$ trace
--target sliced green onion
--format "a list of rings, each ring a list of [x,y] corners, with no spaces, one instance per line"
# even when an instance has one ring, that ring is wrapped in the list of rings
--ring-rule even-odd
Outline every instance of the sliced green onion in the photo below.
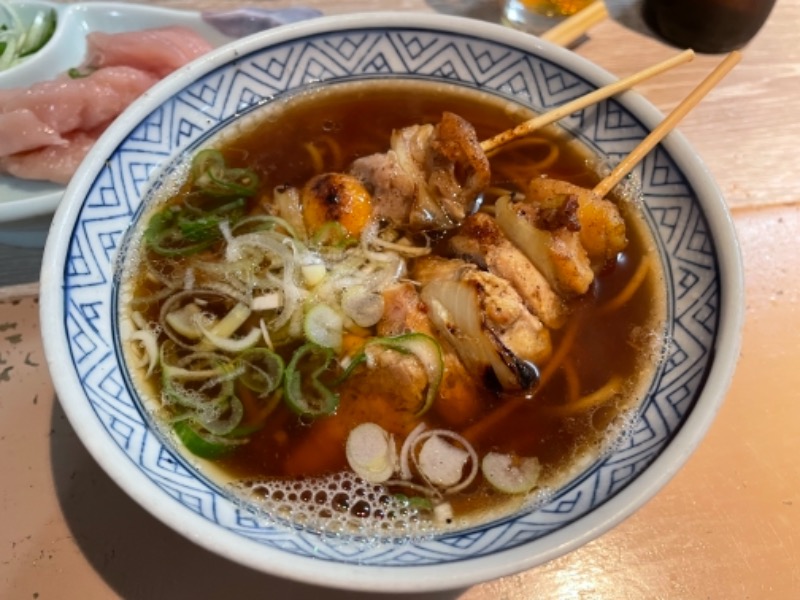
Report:
[[[287,235],[292,238],[298,238],[297,233],[288,221],[280,217],[272,215],[254,215],[243,219],[230,229],[238,235],[240,234],[266,230],[274,230]]]
[[[442,436],[432,435],[426,439],[422,445],[417,458],[417,466],[425,479],[440,488],[452,487],[461,481],[463,474],[464,466],[468,463],[470,456],[469,452],[446,441]]]
[[[259,347],[246,350],[237,357],[237,363],[244,369],[239,378],[242,384],[262,397],[272,393],[278,388],[282,381],[285,369],[283,361],[280,356],[268,349]]]
[[[202,458],[209,459],[218,459],[230,453],[238,447],[241,443],[240,441],[228,439],[218,436],[201,432],[196,426],[186,419],[173,423],[173,430],[183,445],[193,454]]]
[[[410,333],[393,337],[375,338],[368,341],[362,353],[366,354],[371,346],[378,346],[398,352],[405,355],[412,355],[420,362],[425,369],[428,381],[425,397],[421,405],[415,412],[415,416],[421,416],[432,406],[437,396],[444,372],[444,363],[441,348],[438,342],[432,337],[422,333]],[[356,363],[364,360],[356,357],[353,362]],[[350,372],[353,365],[347,368]]]
[[[344,313],[360,327],[368,328],[377,324],[383,316],[385,305],[384,296],[378,291],[374,291],[368,288],[364,285],[355,285],[344,290],[342,296],[340,304]]]
[[[144,233],[144,238],[148,248],[160,255],[169,257],[186,256],[197,253],[209,247],[215,242],[217,238],[210,238],[200,241],[193,241],[187,240],[176,226],[179,211],[169,208],[160,211],[152,216]]]
[[[259,180],[255,172],[249,169],[235,168],[227,168],[223,154],[219,151],[214,149],[206,149],[198,153],[194,158],[192,164],[192,171],[194,179],[194,186],[198,189],[211,195],[224,197],[235,196],[250,197],[258,190]]]
[[[307,343],[296,350],[285,370],[284,382],[285,398],[287,404],[293,411],[302,416],[314,418],[331,414],[337,409],[340,397],[330,389],[321,379],[326,376],[329,380],[334,380],[334,354],[332,350],[312,343]]]
[[[319,263],[314,263],[301,266],[300,271],[306,285],[313,288],[324,280],[327,275],[327,266],[321,262]]]
[[[40,50],[54,34],[57,22],[57,18],[56,11],[52,9],[48,11],[38,11],[30,27],[24,37],[24,40],[19,49],[19,56],[22,57],[28,56]]]
[[[17,13],[10,4],[3,1],[0,5],[0,15],[10,22],[0,25],[0,71],[7,69],[19,63],[22,59],[39,51],[48,42],[55,32],[57,21],[57,14],[54,9],[38,11],[34,17],[30,26],[26,27]]]
[[[398,503],[402,506],[418,510],[419,511],[432,511],[434,507],[432,501],[428,498],[420,496],[412,496],[410,497],[404,494],[396,493],[393,496]]]
[[[374,423],[366,422],[360,424],[350,431],[346,444],[346,457],[349,465],[357,475],[372,483],[381,483],[390,479],[395,470],[397,463],[397,453],[393,437],[386,430]]]
[[[343,248],[359,244],[358,240],[352,236],[340,222],[336,221],[329,221],[322,224],[316,231],[312,237],[311,241],[311,245],[316,247],[325,246],[331,246],[339,248]]]
[[[166,324],[176,332],[185,338],[196,341],[201,339],[204,336],[198,326],[203,314],[202,309],[194,302],[189,302],[181,307],[171,311],[166,314],[164,320]]]
[[[224,436],[238,426],[243,417],[243,405],[234,392],[234,379],[239,375],[235,365],[214,354],[206,353],[196,353],[180,360],[177,365],[171,365],[166,362],[162,345],[161,360],[162,400],[163,404],[182,417],[187,415],[211,433]]]
[[[205,211],[195,207],[185,207],[169,206],[156,213],[151,217],[144,234],[145,240],[149,248],[158,254],[170,257],[191,255],[206,249],[222,238],[220,224],[225,220],[236,220],[242,217],[245,206],[245,200],[240,198],[211,210]]]
[[[87,77],[91,75],[96,69],[90,68],[85,69],[87,70],[82,71],[78,68],[73,67],[73,68],[68,69],[67,73],[70,79],[78,79]]]
[[[214,435],[224,436],[233,433],[242,421],[244,414],[243,404],[239,398],[232,393],[225,401],[220,403],[221,414],[215,415],[210,419],[201,422],[204,428]],[[201,412],[199,417],[203,416]]]

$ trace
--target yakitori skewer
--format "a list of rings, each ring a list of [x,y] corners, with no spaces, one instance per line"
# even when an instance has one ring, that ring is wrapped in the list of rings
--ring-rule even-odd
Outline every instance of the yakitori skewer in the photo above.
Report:
[[[562,46],[567,46],[579,38],[595,25],[606,19],[608,15],[604,0],[596,0],[591,4],[545,32],[539,36],[540,38]]]
[[[681,64],[691,61],[694,57],[694,52],[689,49],[657,64],[575,99],[548,112],[533,118],[482,142],[481,147],[485,153],[489,155],[504,145],[516,139],[526,136],[543,127],[557,121],[566,116],[628,89],[641,82],[653,77]]]
[[[660,123],[660,124],[605,177],[592,191],[601,198],[607,194],[676,126],[678,122],[700,102],[710,90],[716,86],[741,59],[741,54],[734,50]]]

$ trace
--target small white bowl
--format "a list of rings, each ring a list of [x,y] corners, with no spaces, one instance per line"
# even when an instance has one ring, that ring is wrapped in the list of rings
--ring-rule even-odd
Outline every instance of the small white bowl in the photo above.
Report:
[[[611,454],[595,462],[540,509],[479,528],[405,544],[367,547],[256,521],[170,450],[149,427],[125,375],[117,328],[117,254],[154,177],[210,132],[231,121],[262,98],[326,81],[399,75],[460,83],[512,99],[542,112],[613,80],[609,74],[571,52],[508,29],[477,21],[443,16],[378,13],[322,19],[277,29],[228,45],[194,62],[147,93],[119,119],[98,142],[68,188],[54,220],[47,243],[41,281],[41,321],[47,359],[59,398],[76,432],[98,462],[127,493],[159,519],[198,544],[229,559],[272,574],[326,586],[361,590],[418,591],[460,587],[527,569],[565,553],[598,536],[635,511],[674,475],[702,439],[724,397],[736,363],[743,315],[742,270],[734,230],[723,200],[699,158],[676,131],[636,169],[644,191],[645,214],[657,242],[667,279],[670,346],[642,403],[632,435]],[[640,95],[630,92],[567,117],[561,124],[593,149],[614,159],[628,153],[663,117]]]

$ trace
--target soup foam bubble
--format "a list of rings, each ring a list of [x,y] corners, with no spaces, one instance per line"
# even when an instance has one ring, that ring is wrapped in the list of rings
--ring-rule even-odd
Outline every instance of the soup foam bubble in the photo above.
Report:
[[[293,481],[271,479],[243,481],[232,484],[235,495],[241,499],[244,508],[271,522],[283,523],[324,534],[377,542],[392,539],[407,541],[429,537],[442,530],[442,524],[435,524],[422,513],[424,509],[418,508],[414,498],[392,493],[382,485],[368,482],[351,472],[339,472],[327,476]]]

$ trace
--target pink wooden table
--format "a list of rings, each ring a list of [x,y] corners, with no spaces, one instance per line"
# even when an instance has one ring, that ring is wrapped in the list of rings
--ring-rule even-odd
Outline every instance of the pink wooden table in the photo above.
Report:
[[[426,595],[422,598],[473,600],[548,598],[631,598],[748,599],[800,597],[800,302],[800,169],[797,158],[800,133],[800,0],[780,0],[767,25],[746,50],[743,62],[679,127],[701,154],[726,196],[740,236],[746,271],[746,322],[741,358],[730,394],[705,440],[683,470],[645,507],[621,525],[578,550],[530,571],[463,590]],[[56,400],[45,365],[38,325],[38,286],[33,284],[0,289],[0,599],[178,598],[321,598],[322,590],[253,572],[208,553],[166,528],[124,495],[93,461],[74,434]],[[672,54],[675,50],[627,26],[631,2],[609,2],[615,18],[596,26],[576,51],[621,77]],[[385,9],[464,12],[489,16],[496,10],[492,2],[441,0],[350,1],[310,0],[306,3],[330,13]],[[658,107],[668,112],[720,58],[701,56],[693,63],[638,88]],[[193,9],[223,6],[227,2],[162,0],[152,3]],[[323,596],[330,600],[369,596],[330,590]],[[246,2],[272,7],[292,2],[263,0]],[[0,264],[1,283],[10,265]]]

